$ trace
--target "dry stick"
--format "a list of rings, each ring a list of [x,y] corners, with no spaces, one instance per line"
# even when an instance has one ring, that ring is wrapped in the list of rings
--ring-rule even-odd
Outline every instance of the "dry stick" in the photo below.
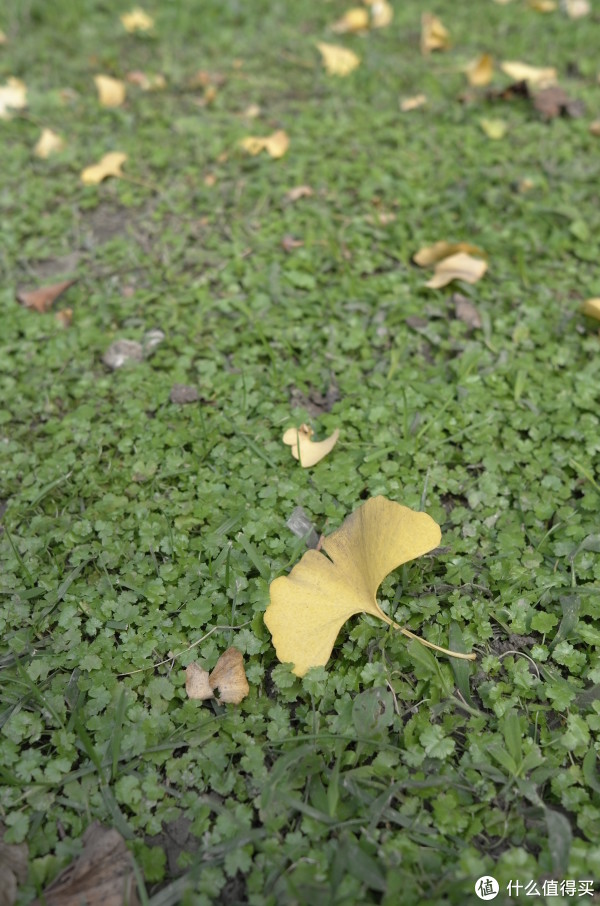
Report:
[[[132,675],[159,667],[172,661],[199,645],[217,630],[227,630],[240,629],[250,624],[251,620],[237,626],[215,626],[207,633],[202,637],[183,650],[157,663],[125,673],[121,673],[116,676],[123,677]]]

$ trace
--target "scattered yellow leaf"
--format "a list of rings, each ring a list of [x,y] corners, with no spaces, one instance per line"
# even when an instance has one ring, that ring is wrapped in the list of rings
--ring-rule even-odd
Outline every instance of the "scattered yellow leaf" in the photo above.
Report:
[[[371,16],[371,28],[380,28],[387,27],[393,21],[393,8],[387,0],[375,0],[377,1],[370,4]]]
[[[448,31],[439,18],[430,13],[424,12],[421,18],[421,50],[422,54],[427,54],[435,50],[447,50],[450,46],[450,36]]]
[[[318,42],[317,47],[322,55],[323,63],[327,72],[332,75],[346,76],[359,66],[360,62],[360,57],[355,53],[349,49],[322,42]]]
[[[492,140],[498,140],[503,138],[507,132],[508,124],[503,119],[498,119],[480,118],[479,123],[484,133]]]
[[[350,9],[338,20],[331,26],[331,30],[337,33],[345,33],[349,32],[353,33],[362,32],[368,29],[369,25],[369,10],[360,7]]]
[[[1,30],[0,31],[0,45],[6,44],[8,41],[6,34]]]
[[[291,451],[294,458],[300,461],[300,465],[305,468],[313,466],[326,456],[333,448],[337,442],[340,430],[336,429],[330,437],[322,441],[317,442],[311,441],[314,431],[308,426],[304,424],[297,428],[293,427],[286,430],[282,438],[285,445],[291,446]]]
[[[436,289],[445,286],[456,278],[472,284],[478,282],[483,276],[487,270],[488,266],[486,261],[474,257],[461,251],[444,259],[436,264],[434,275],[424,286]]]
[[[284,156],[289,147],[289,138],[286,132],[282,130],[279,130],[266,137],[256,137],[250,136],[243,139],[240,143],[242,148],[250,154],[254,156],[265,150],[273,158],[280,158]]]
[[[258,104],[254,103],[249,105],[243,112],[243,116],[244,116],[250,119],[253,119],[259,116],[261,112],[261,108]]]
[[[400,103],[400,108],[402,112],[408,112],[418,108],[426,104],[427,100],[426,95],[422,94],[418,94],[418,95],[402,99]]]
[[[528,0],[528,4],[533,10],[544,13],[551,12],[557,8],[557,4],[556,0]]]
[[[485,256],[485,252],[481,248],[465,242],[452,243],[442,240],[430,246],[421,248],[412,258],[413,262],[421,267],[428,267],[444,259],[461,252],[474,255]]]
[[[589,125],[589,133],[596,137],[600,136],[600,120],[593,120]]]
[[[591,5],[589,0],[565,0],[564,6],[568,16],[572,19],[578,19],[587,16],[591,11]]]
[[[5,119],[10,119],[10,110],[24,109],[27,105],[27,100],[26,95],[27,91],[26,86],[19,78],[9,77],[5,85],[0,86],[0,118]]]
[[[556,83],[557,79],[557,72],[555,68],[551,67],[541,68],[528,65],[519,61],[505,61],[501,63],[501,68],[503,72],[516,81],[526,81],[530,86],[543,87],[547,87]]]
[[[440,528],[430,516],[379,496],[369,500],[348,517],[337,531],[322,539],[322,548],[327,556],[313,549],[307,551],[288,576],[276,578],[270,585],[270,603],[264,615],[265,623],[271,634],[279,661],[294,664],[293,673],[302,677],[311,667],[326,665],[340,628],[353,615],[364,612],[377,617],[412,638],[417,638],[409,631],[399,626],[378,606],[376,592],[384,578],[397,567],[430,551],[438,545],[441,537]],[[454,654],[424,641],[425,645],[450,654]],[[472,660],[474,655],[459,655]]]
[[[128,32],[143,31],[148,31],[154,26],[154,19],[146,13],[141,8],[136,7],[128,13],[121,15],[120,19],[123,25]]]
[[[124,102],[126,93],[125,84],[120,80],[104,75],[95,75],[94,80],[98,93],[100,105],[107,107],[115,107],[119,106]]]
[[[494,66],[492,55],[484,53],[466,65],[465,72],[470,85],[477,87],[481,87],[489,84],[493,78]]]
[[[73,308],[65,308],[55,313],[55,318],[60,325],[65,328],[69,327],[72,321],[73,315]]]
[[[588,316],[596,319],[600,320],[600,298],[592,298],[585,301],[582,306],[582,312]]]
[[[310,197],[314,195],[314,192],[311,186],[304,184],[295,187],[287,192],[284,197],[284,201],[287,203],[294,203],[304,197]]]
[[[249,686],[245,673],[242,654],[234,647],[229,647],[219,658],[213,670],[210,674],[195,662],[190,663],[186,669],[186,691],[190,699],[206,700],[214,697],[214,689],[220,692],[219,702],[238,704],[249,694]]]
[[[42,159],[46,159],[54,153],[61,151],[64,147],[64,140],[57,134],[48,128],[44,128],[40,137],[34,148],[34,154]]]
[[[118,177],[122,177],[121,167],[127,159],[127,155],[121,152],[110,152],[103,156],[97,164],[88,167],[83,170],[81,174],[81,179],[83,183],[87,185],[98,184],[106,178],[111,176]]]

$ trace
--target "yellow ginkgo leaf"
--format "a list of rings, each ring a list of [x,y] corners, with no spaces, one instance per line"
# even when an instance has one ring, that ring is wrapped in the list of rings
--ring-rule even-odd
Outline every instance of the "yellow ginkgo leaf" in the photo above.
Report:
[[[528,0],[528,5],[535,11],[544,13],[551,12],[557,9],[558,4],[557,4],[556,0]]]
[[[464,70],[470,85],[477,87],[481,87],[489,84],[493,77],[494,67],[492,55],[484,53],[466,65]]]
[[[430,246],[423,247],[414,255],[412,259],[414,263],[421,267],[428,267],[440,261],[460,252],[481,256],[485,256],[485,252],[477,246],[465,242],[451,243],[441,240]]]
[[[64,140],[57,134],[48,128],[44,128],[40,137],[34,148],[34,154],[40,158],[45,159],[54,153],[58,152],[64,148]]]
[[[367,9],[361,7],[350,9],[338,20],[331,26],[331,30],[337,33],[358,33],[367,30],[369,26],[369,13]]]
[[[5,85],[0,85],[0,118],[5,119],[10,119],[10,110],[24,109],[27,105],[27,92],[26,85],[19,79],[10,76]]]
[[[463,251],[443,259],[436,264],[434,275],[430,280],[426,282],[425,286],[436,289],[444,286],[457,278],[471,284],[478,282],[483,276],[487,270],[488,266],[486,261],[473,257]]]
[[[387,27],[393,21],[393,8],[387,0],[374,0],[376,1],[370,4],[371,18],[371,28],[380,28]]]
[[[507,132],[508,126],[507,121],[499,119],[480,118],[479,124],[486,135],[493,140],[499,140],[503,138]]]
[[[418,94],[418,95],[402,99],[400,103],[400,108],[402,112],[408,112],[423,106],[427,103],[427,98],[425,94]]]
[[[83,170],[81,174],[81,179],[83,183],[87,185],[98,184],[106,178],[110,176],[119,177],[123,175],[121,169],[122,166],[127,159],[127,155],[121,152],[110,152],[103,156],[97,164],[88,167]]]
[[[582,312],[588,316],[596,319],[600,320],[600,298],[592,298],[585,301],[582,306]]]
[[[240,143],[241,147],[253,156],[258,155],[261,151],[266,150],[269,155],[275,159],[283,157],[288,150],[290,142],[287,133],[283,130],[279,130],[266,137],[260,137],[250,136],[243,139]]]
[[[551,67],[542,68],[533,66],[519,61],[505,61],[501,63],[501,68],[504,73],[516,81],[526,81],[529,85],[541,88],[556,84],[557,78],[557,72],[555,68]]]
[[[360,57],[352,51],[346,48],[322,42],[318,42],[317,47],[322,55],[323,63],[327,72],[332,75],[346,76],[359,66],[360,62]]]
[[[109,76],[99,74],[94,77],[100,104],[105,107],[117,107],[123,104],[126,94],[125,84],[121,80],[115,79]]]
[[[377,617],[412,638],[417,638],[413,633],[399,626],[382,611],[376,600],[376,592],[384,578],[397,567],[434,549],[441,539],[440,528],[429,515],[412,510],[379,495],[369,500],[348,517],[339,529],[322,540],[322,548],[326,555],[313,549],[307,551],[288,576],[275,579],[270,585],[270,603],[263,618],[271,634],[278,659],[285,663],[293,663],[293,673],[301,677],[312,667],[326,665],[340,629],[352,615],[363,612]],[[453,653],[421,640],[423,644],[449,654]],[[458,655],[473,660],[474,655]]]
[[[121,15],[120,19],[123,25],[128,32],[143,31],[148,31],[154,26],[154,20],[146,12],[137,6],[128,13]]]
[[[424,55],[436,50],[447,50],[450,46],[450,36],[448,31],[439,18],[430,13],[424,12],[421,18],[421,51]]]
[[[329,438],[319,442],[312,441],[313,430],[308,426],[304,424],[297,428],[293,427],[286,430],[282,438],[284,443],[290,446],[293,457],[300,461],[301,466],[305,468],[313,466],[326,456],[333,448],[337,442],[339,435],[339,429],[335,430]]]

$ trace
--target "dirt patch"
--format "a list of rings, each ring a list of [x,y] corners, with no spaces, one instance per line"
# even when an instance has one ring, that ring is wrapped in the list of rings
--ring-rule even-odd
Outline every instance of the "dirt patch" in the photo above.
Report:
[[[73,252],[66,255],[37,261],[27,262],[23,269],[29,281],[36,283],[43,283],[57,277],[63,277],[67,278],[74,275],[79,263],[80,257],[79,252]]]

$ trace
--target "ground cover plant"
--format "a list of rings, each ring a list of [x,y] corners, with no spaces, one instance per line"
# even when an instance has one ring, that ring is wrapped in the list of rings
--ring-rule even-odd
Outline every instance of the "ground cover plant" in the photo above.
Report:
[[[600,778],[596,764],[600,723],[598,388],[600,369],[598,323],[580,308],[598,295],[600,149],[597,9],[576,18],[571,4],[436,1],[422,24],[423,4],[404,0],[384,27],[344,28],[344,3],[214,0],[145,4],[153,27],[122,23],[130,8],[117,0],[6,0],[0,11],[0,130],[3,152],[0,198],[1,336],[0,818],[3,889],[29,904],[97,837],[96,821],[113,832],[107,849],[132,871],[142,904],[471,903],[477,878],[492,875],[509,903],[508,883],[559,885],[547,902],[572,901],[586,879],[600,883]],[[430,515],[441,527],[441,546],[387,576],[377,596],[387,616],[435,645],[478,655],[474,663],[438,655],[366,614],[341,627],[329,662],[299,677],[277,657],[264,619],[271,583],[298,563],[307,546],[286,524],[300,506],[316,538],[334,532],[361,503],[379,495]],[[230,647],[242,654],[249,692],[238,704],[186,696],[186,668],[194,661],[210,672]],[[319,440],[340,433],[322,460],[306,468],[281,438],[305,423]],[[555,69],[558,87],[500,66],[501,61]],[[422,271],[411,259],[441,240],[458,246]],[[345,48],[344,76],[328,71],[320,44]],[[89,171],[109,153],[112,175],[99,183]],[[463,278],[443,286],[451,257],[458,268]]]

